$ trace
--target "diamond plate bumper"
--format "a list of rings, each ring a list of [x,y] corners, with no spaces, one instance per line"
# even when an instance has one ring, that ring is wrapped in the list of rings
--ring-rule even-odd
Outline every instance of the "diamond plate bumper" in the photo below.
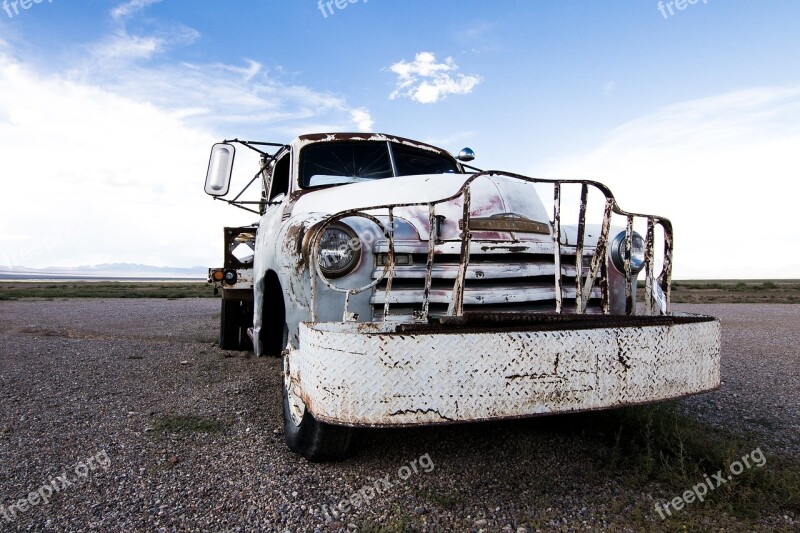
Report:
[[[356,426],[393,426],[438,424],[520,417],[553,413],[598,409],[662,400],[711,390],[719,386],[720,346],[720,323],[712,317],[678,314],[668,317],[637,317],[597,318],[594,324],[584,317],[582,322],[476,327],[403,328],[389,323],[304,323],[300,325],[300,348],[289,352],[289,365],[293,388],[316,418],[331,423]]]

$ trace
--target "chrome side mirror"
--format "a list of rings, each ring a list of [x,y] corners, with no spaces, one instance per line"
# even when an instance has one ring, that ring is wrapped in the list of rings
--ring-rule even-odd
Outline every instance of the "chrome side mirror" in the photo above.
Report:
[[[458,154],[457,159],[462,162],[469,162],[475,160],[475,154],[473,150],[465,146]]]
[[[210,157],[205,184],[205,192],[210,195],[219,197],[228,195],[235,155],[235,147],[227,143],[218,143],[213,145]]]

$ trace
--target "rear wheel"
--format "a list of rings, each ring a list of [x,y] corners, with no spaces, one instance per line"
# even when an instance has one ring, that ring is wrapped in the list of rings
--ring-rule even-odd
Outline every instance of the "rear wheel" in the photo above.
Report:
[[[239,324],[240,316],[240,302],[223,299],[221,303],[220,334],[220,340],[219,344],[222,349],[231,350],[238,349],[240,337],[240,328]]]
[[[252,326],[252,303],[238,300],[229,300],[223,299],[221,305],[220,330],[220,348],[228,350],[246,350],[251,349],[251,343],[247,333],[247,329]]]
[[[292,389],[289,371],[288,353],[283,356],[282,370],[283,382],[282,392],[285,441],[290,449],[311,461],[335,460],[345,458],[348,454],[351,448],[353,429],[348,427],[333,425],[318,421],[313,416],[306,408],[302,400]],[[288,328],[284,327],[284,340],[287,340]]]

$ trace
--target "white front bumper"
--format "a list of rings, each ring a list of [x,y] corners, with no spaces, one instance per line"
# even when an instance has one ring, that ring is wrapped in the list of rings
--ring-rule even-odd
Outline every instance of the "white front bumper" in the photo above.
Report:
[[[289,363],[294,389],[317,419],[330,423],[358,426],[393,426],[448,423],[508,418],[606,408],[667,399],[710,390],[719,386],[720,346],[720,323],[714,318],[677,315],[675,324],[543,330],[521,327],[512,330],[476,332],[439,330],[434,332],[395,333],[393,324],[359,323],[302,323],[299,328],[300,349],[290,351]]]

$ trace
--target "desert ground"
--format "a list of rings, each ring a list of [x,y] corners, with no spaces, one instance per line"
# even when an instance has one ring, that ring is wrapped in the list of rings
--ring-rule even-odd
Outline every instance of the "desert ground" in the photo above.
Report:
[[[355,456],[340,463],[310,463],[287,450],[282,433],[279,359],[221,350],[216,346],[220,300],[209,298],[158,299],[58,298],[0,301],[0,530],[113,531],[149,530],[174,531],[514,531],[796,531],[800,530],[800,306],[788,304],[677,304],[680,310],[715,315],[722,321],[722,386],[717,391],[664,404],[594,413],[431,428],[359,431]],[[655,505],[672,499],[745,456],[753,459],[743,472],[709,493],[703,502],[694,501],[662,518]],[[358,496],[345,514],[334,509],[340,501]]]

